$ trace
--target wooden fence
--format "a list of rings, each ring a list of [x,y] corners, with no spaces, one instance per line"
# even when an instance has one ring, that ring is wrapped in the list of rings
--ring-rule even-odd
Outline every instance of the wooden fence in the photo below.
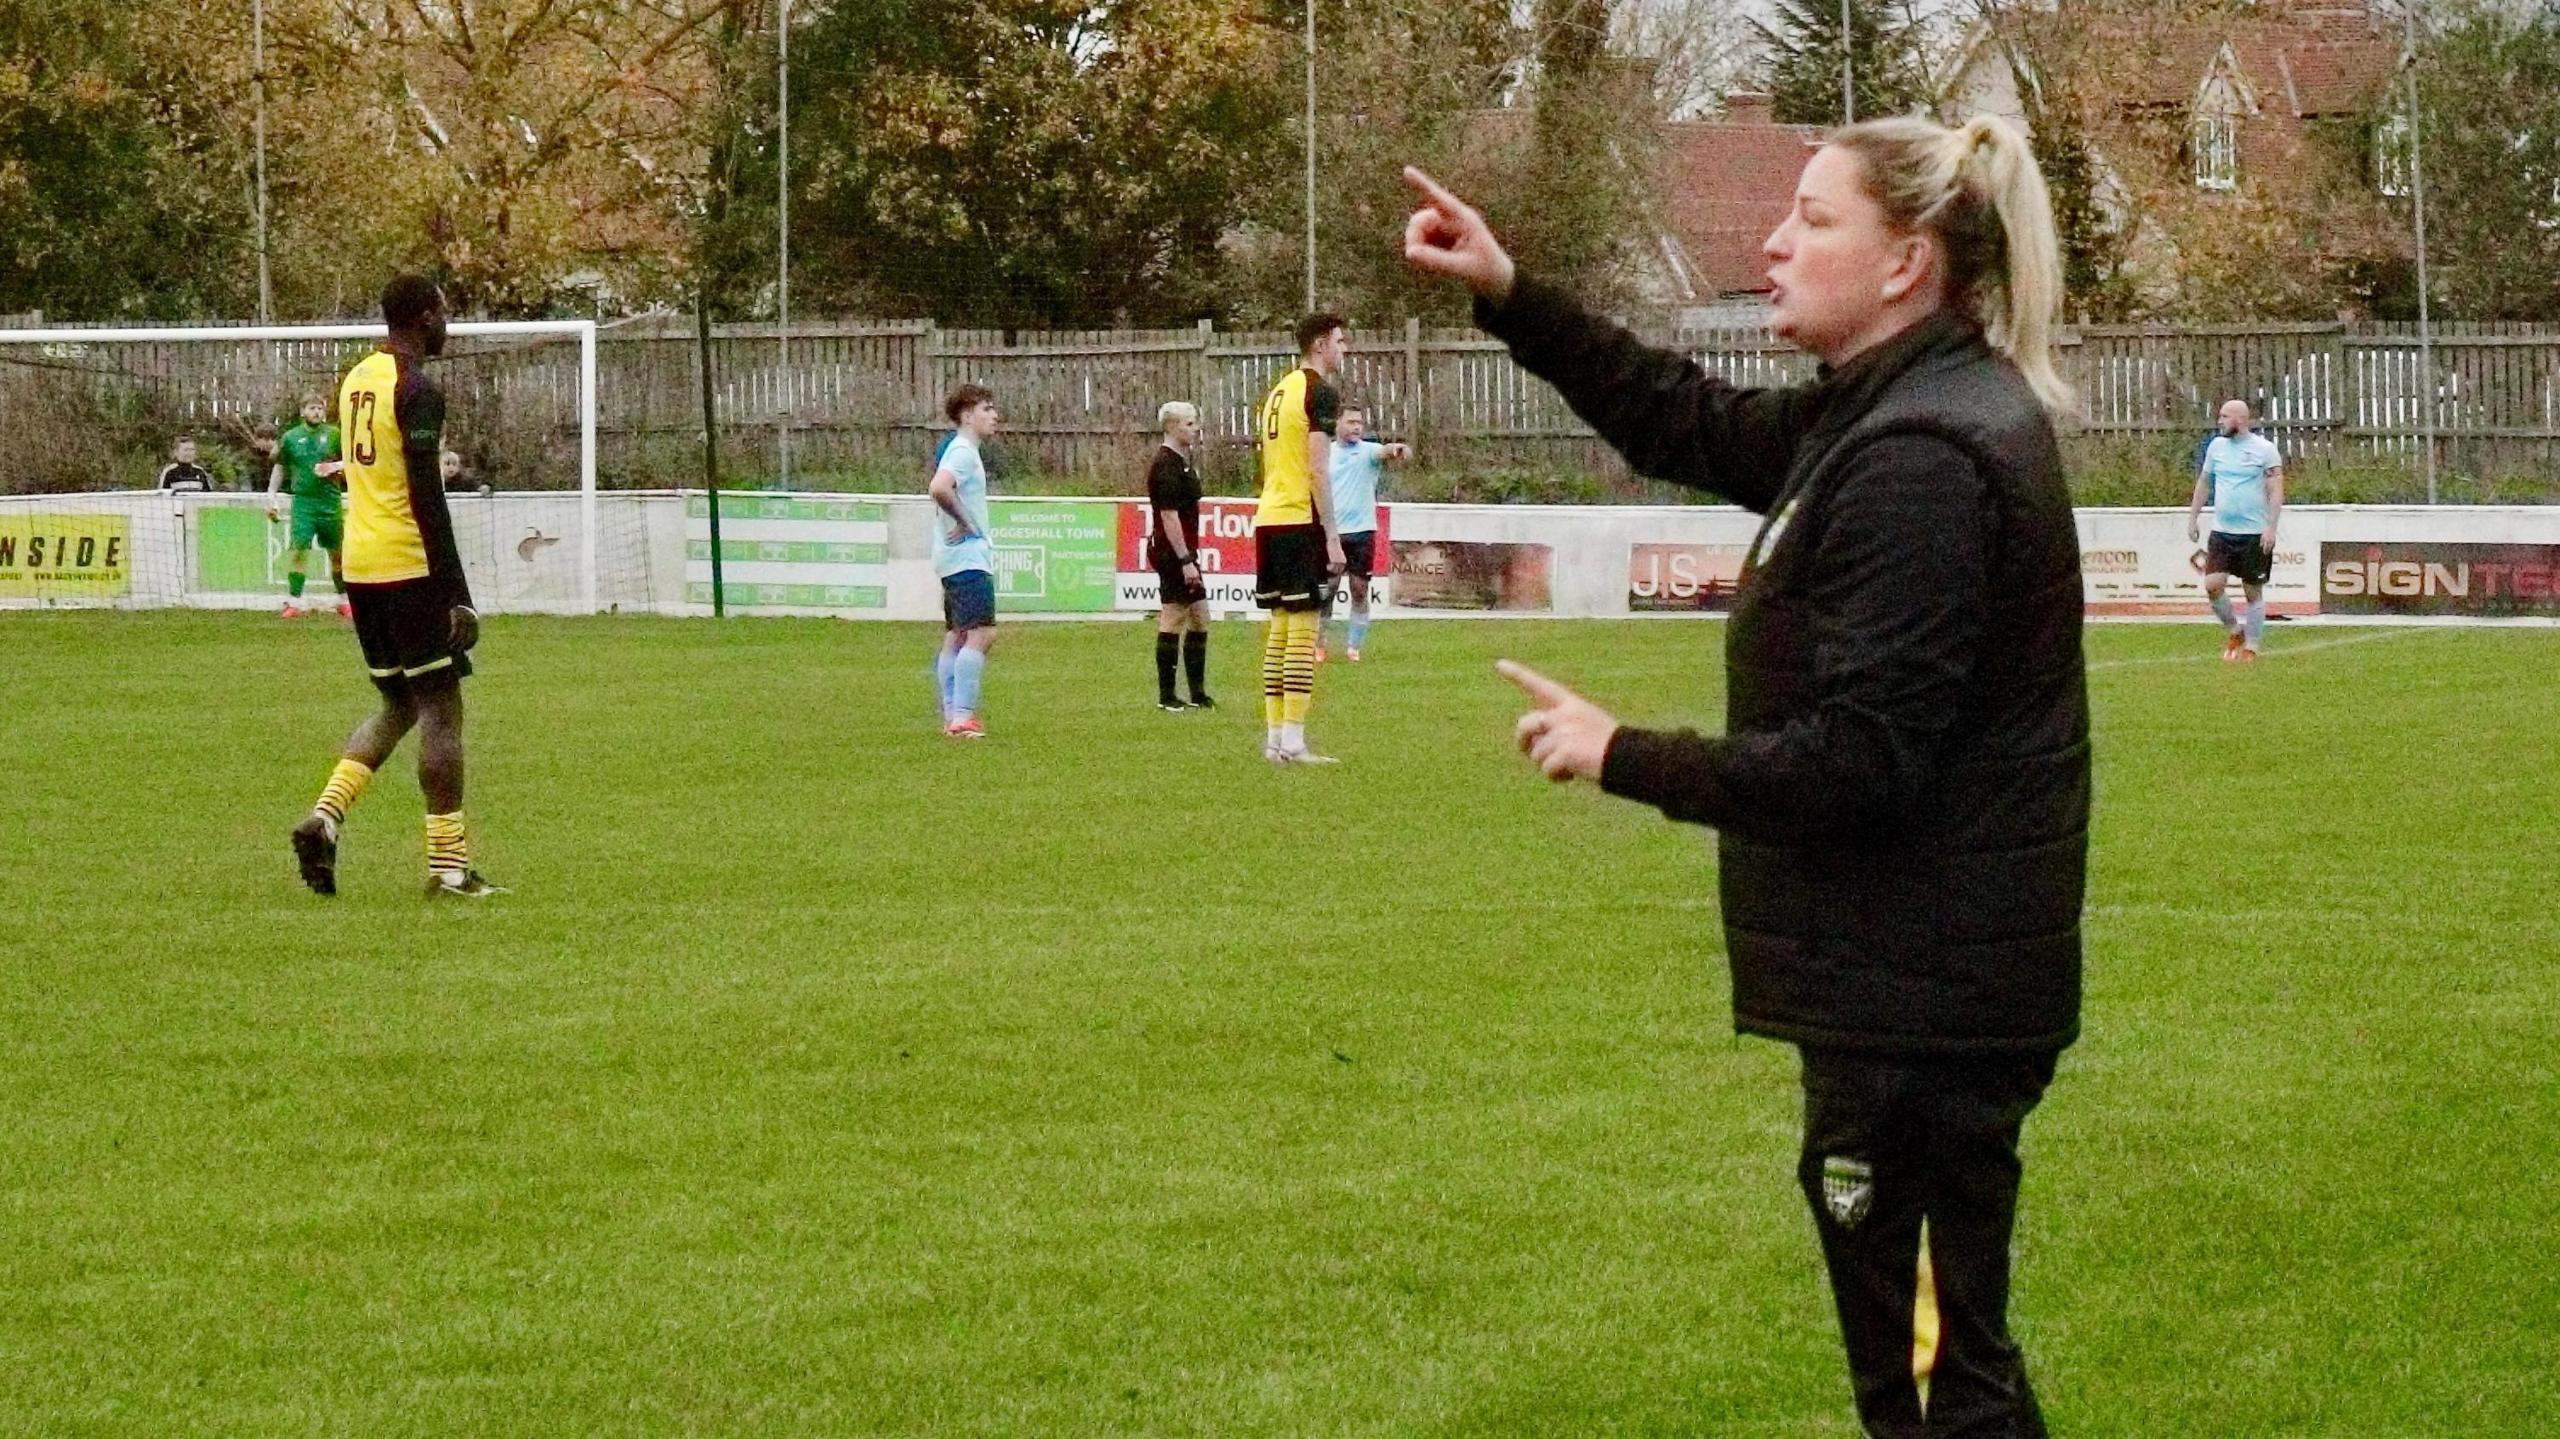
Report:
[[[1242,468],[1257,401],[1294,357],[1288,335],[1197,330],[1006,335],[912,324],[819,326],[793,335],[787,385],[778,340],[769,329],[725,327],[714,345],[721,413],[743,466],[770,466],[787,421],[797,466],[920,464],[940,428],[939,398],[963,380],[993,387],[1005,412],[1005,443],[1049,474],[1136,475],[1153,444],[1155,407],[1167,398],[1200,405],[1215,471]],[[2177,437],[2202,437],[2223,399],[2248,399],[2283,449],[2308,469],[2331,464],[2415,465],[2427,410],[2446,467],[2560,477],[2560,326],[2438,326],[2423,373],[2415,326],[2337,323],[2081,328],[2063,333],[2058,361],[2088,407],[2079,435],[2174,446]],[[1501,345],[1475,332],[1406,326],[1358,334],[1340,388],[1370,409],[1372,431],[1409,440],[1438,467],[1608,474],[1616,461],[1549,388],[1512,363]],[[690,336],[614,340],[604,347],[609,435],[698,433],[698,379]],[[1811,360],[1761,330],[1656,335],[1737,384],[1785,384],[1810,376]],[[680,396],[674,405],[635,405],[637,394]]]
[[[785,427],[800,480],[888,484],[920,480],[950,387],[976,381],[998,392],[1011,464],[1092,485],[1134,484],[1154,443],[1157,405],[1182,398],[1201,407],[1212,483],[1244,480],[1256,403],[1295,357],[1287,334],[1212,329],[1028,333],[952,330],[918,321],[795,324],[787,348],[771,326],[720,326],[712,345],[716,398],[729,474],[760,480],[775,473]],[[2286,453],[2311,472],[2332,463],[2413,467],[2429,411],[2446,468],[2540,477],[2560,499],[2560,326],[2439,325],[2424,368],[2413,326],[2338,323],[2081,328],[2063,333],[2059,361],[2087,404],[2082,441],[2120,441],[2169,453],[2207,430],[2222,399],[2249,399]],[[239,431],[253,418],[285,418],[299,392],[330,386],[349,346],[245,342],[0,348],[0,487],[30,488],[28,444],[93,423],[122,425],[159,447],[172,427]],[[1445,470],[1615,476],[1623,469],[1555,395],[1477,331],[1407,324],[1358,332],[1341,389],[1370,410],[1372,432],[1412,441],[1426,464]],[[576,412],[575,344],[472,342],[443,365],[456,439],[478,473],[506,487],[567,483]],[[600,345],[599,459],[609,484],[689,484],[699,473],[700,379],[690,326],[637,323],[607,329]],[[1810,360],[1760,330],[1723,330],[1655,335],[1739,384],[1783,384],[1811,374]]]

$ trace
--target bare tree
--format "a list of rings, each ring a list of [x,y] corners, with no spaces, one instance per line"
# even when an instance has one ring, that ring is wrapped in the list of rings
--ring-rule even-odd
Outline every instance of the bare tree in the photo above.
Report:
[[[1727,94],[1744,84],[1755,63],[1755,39],[1748,0],[1616,0],[1610,19],[1610,47],[1619,54],[1655,62],[1655,95],[1670,119],[1694,119],[1716,112]]]

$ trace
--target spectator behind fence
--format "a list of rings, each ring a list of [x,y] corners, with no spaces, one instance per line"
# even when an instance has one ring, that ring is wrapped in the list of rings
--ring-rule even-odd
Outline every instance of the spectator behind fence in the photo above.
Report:
[[[155,487],[170,493],[208,493],[216,488],[214,475],[197,462],[197,444],[193,434],[180,434],[173,444],[171,461],[159,471]]]

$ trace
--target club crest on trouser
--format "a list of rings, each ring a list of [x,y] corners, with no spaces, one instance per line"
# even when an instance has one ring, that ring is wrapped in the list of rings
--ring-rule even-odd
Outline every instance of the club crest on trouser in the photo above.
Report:
[[[1824,1204],[1835,1223],[1843,1229],[1855,1229],[1868,1215],[1872,1207],[1874,1188],[1872,1166],[1863,1161],[1841,1157],[1827,1157],[1823,1163],[1822,1188]]]

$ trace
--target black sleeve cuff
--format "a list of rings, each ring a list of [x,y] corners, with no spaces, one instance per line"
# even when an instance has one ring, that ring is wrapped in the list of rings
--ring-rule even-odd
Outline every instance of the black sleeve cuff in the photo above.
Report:
[[[1569,312],[1580,308],[1569,295],[1540,281],[1525,272],[1515,271],[1511,293],[1499,304],[1480,295],[1473,302],[1473,319],[1478,327],[1494,337],[1513,344],[1552,328],[1552,318],[1561,310]]]
[[[1605,793],[1658,807],[1671,819],[1714,824],[1729,812],[1716,763],[1719,742],[1692,731],[1658,731],[1621,727],[1613,736],[1603,760],[1601,784]]]

